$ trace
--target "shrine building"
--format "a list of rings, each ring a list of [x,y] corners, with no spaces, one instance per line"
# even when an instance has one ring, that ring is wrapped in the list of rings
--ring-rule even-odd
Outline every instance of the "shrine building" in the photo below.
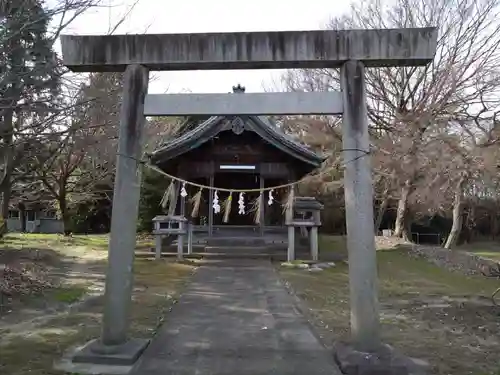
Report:
[[[163,144],[150,155],[150,162],[163,171],[184,180],[212,187],[227,189],[261,189],[297,181],[320,166],[325,159],[324,155],[319,155],[284,132],[272,119],[262,116],[214,116],[202,119],[191,117],[182,125],[176,137]],[[286,232],[282,202],[286,197],[286,188],[273,191],[274,204],[267,205],[268,191],[264,195],[265,204],[259,209],[260,219],[256,225],[255,214],[248,206],[244,214],[239,213],[237,206],[232,209],[226,223],[223,219],[223,212],[215,214],[212,208],[214,196],[212,191],[204,188],[198,216],[190,218],[198,234],[208,238],[237,232],[263,237],[267,235]],[[179,197],[176,206],[177,215],[189,216],[190,208],[190,200]],[[247,205],[258,198],[260,193],[256,192],[245,193],[245,201]],[[234,95],[244,95],[245,89],[239,85],[233,88]],[[189,196],[196,194],[197,188],[188,184]],[[227,198],[229,192],[220,191],[218,195],[221,201]],[[238,197],[234,195],[232,204],[236,206]]]

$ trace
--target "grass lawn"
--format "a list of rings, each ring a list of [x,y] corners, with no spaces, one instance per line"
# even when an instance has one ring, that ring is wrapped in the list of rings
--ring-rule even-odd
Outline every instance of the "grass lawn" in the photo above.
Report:
[[[107,236],[77,236],[66,238],[55,235],[8,235],[4,242],[0,244],[0,264],[35,264],[43,269],[40,275],[42,287],[11,296],[8,304],[0,313],[0,373],[16,375],[35,374],[52,375],[64,373],[53,369],[53,362],[61,358],[64,351],[73,346],[81,344],[99,335],[103,299],[102,294],[106,264]],[[166,311],[170,308],[194,269],[192,265],[163,260],[159,261],[141,258],[134,262],[134,290],[132,302],[130,336],[150,338],[161,322]],[[74,304],[90,294],[96,294],[84,303]],[[138,247],[151,245],[145,240],[138,240]]]
[[[461,250],[467,251],[483,257],[498,261],[500,261],[500,242],[479,242],[477,243],[469,244],[458,247]]]
[[[79,255],[94,257],[100,252],[105,255],[108,248],[109,239],[109,235],[78,235],[67,237],[61,235],[53,234],[10,233],[0,240],[0,249],[5,250],[37,249],[44,250],[56,251],[64,256]],[[140,249],[153,246],[153,239],[145,236],[138,237],[137,248]],[[96,251],[96,255],[91,253]]]
[[[472,374],[476,375],[499,374],[500,364],[500,341],[498,337],[500,326],[500,307],[494,307],[488,298],[499,285],[499,281],[480,277],[468,277],[441,269],[423,260],[410,258],[402,246],[378,251],[378,265],[380,284],[380,291],[382,334],[384,341],[400,349],[408,355],[429,361],[433,367],[432,374]],[[327,345],[338,339],[347,339],[349,335],[349,313],[348,269],[346,264],[338,262],[336,267],[319,273],[314,273],[296,269],[280,268],[280,274],[306,303],[311,310],[311,318]],[[322,246],[326,246],[325,251],[337,251],[346,254],[345,248],[340,248],[344,240],[323,238]]]

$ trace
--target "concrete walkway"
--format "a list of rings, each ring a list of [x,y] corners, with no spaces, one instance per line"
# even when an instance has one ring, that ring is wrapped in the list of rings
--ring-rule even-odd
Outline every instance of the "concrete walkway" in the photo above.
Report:
[[[333,362],[333,357],[319,342],[311,331],[304,317],[295,310],[293,299],[279,282],[270,262],[266,260],[224,260],[209,262],[198,270],[190,286],[166,318],[166,322],[131,372],[134,375],[266,375],[274,374],[285,375],[330,375],[341,374]]]

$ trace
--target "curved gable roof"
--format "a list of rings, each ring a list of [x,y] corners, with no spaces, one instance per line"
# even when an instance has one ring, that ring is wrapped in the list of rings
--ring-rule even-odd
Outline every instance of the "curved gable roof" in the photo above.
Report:
[[[245,130],[256,132],[261,138],[292,157],[314,167],[319,167],[326,158],[317,154],[311,150],[280,130],[278,126],[263,116],[242,116],[241,118],[245,124]],[[173,159],[200,146],[214,137],[220,132],[226,130],[225,121],[229,118],[226,116],[213,116],[194,128],[182,134],[178,137],[168,142],[151,154],[151,162],[158,163]]]

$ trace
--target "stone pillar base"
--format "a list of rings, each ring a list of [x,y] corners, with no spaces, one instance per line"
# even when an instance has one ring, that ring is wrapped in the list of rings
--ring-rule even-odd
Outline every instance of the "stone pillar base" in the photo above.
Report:
[[[98,338],[90,341],[81,348],[73,355],[72,360],[73,363],[83,363],[104,365],[127,366],[134,364],[149,344],[149,340],[143,339],[135,339],[133,338],[121,345],[111,346],[103,345]]]
[[[342,373],[348,375],[426,375],[429,369],[430,365],[425,361],[405,356],[397,351],[389,345],[382,345],[380,349],[375,352],[362,352],[354,349],[352,345],[344,343],[336,343],[334,347],[334,358]]]

